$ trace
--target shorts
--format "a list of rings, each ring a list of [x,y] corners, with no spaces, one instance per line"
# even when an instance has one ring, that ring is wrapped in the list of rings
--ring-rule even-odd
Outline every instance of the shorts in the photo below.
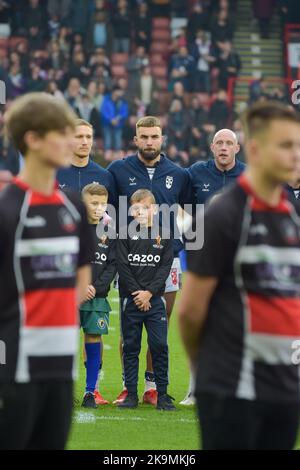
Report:
[[[179,257],[175,257],[177,258],[174,258],[172,266],[168,277],[166,282],[165,293],[174,292],[175,292],[181,289],[181,280],[182,272]]]
[[[84,303],[80,308],[80,324],[85,334],[100,335],[108,335],[109,317],[109,313],[111,309],[110,305],[106,298],[95,298],[90,301]]]

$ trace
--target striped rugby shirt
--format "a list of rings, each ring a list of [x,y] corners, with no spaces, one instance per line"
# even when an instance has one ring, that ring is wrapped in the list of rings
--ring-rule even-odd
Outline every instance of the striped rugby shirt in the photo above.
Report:
[[[191,251],[188,255],[188,270],[198,275],[217,277],[219,282],[210,302],[207,318],[202,333],[198,362],[197,392],[206,392],[221,396],[228,396],[250,400],[281,402],[288,401],[299,401],[299,368],[296,361],[292,359],[295,349],[295,341],[300,340],[300,220],[293,205],[288,201],[284,192],[277,207],[272,207],[257,198],[250,187],[246,176],[241,176],[235,185],[224,193],[222,197],[212,203],[205,214],[204,245],[203,250]]]
[[[74,378],[74,359],[77,348],[78,323],[75,286],[77,268],[89,264],[93,254],[93,244],[84,206],[76,194],[64,193],[56,188],[49,197],[33,191],[17,178],[0,194],[0,340],[6,343],[6,365],[0,365],[0,382],[23,382],[65,379]]]

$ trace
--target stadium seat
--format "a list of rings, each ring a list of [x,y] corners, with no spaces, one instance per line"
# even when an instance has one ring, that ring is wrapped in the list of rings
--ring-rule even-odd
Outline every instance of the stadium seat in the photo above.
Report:
[[[9,47],[12,49],[16,48],[19,43],[22,42],[26,44],[26,45],[28,44],[28,40],[26,38],[22,37],[18,37],[14,36],[16,37],[11,37],[9,40]]]
[[[123,65],[127,63],[129,58],[128,54],[126,53],[113,53],[111,57],[111,63],[114,65]]]
[[[0,38],[0,48],[5,49],[7,49],[9,45],[9,39],[7,38]]]
[[[168,45],[168,41],[153,41],[151,45],[151,52],[154,53],[161,53],[166,49]]]
[[[152,66],[159,65],[163,65],[165,62],[161,54],[152,54],[150,58],[150,62]]]
[[[170,27],[170,20],[167,18],[153,18],[152,22],[152,26],[153,30],[157,29],[161,29],[166,28],[166,29]]]
[[[152,72],[155,77],[160,78],[166,78],[168,73],[168,70],[166,65],[162,65],[158,66],[153,66],[152,68]]]
[[[127,76],[127,72],[124,66],[125,65],[112,65],[111,70],[112,71],[112,75],[117,78],[123,77],[126,78]]]
[[[157,29],[152,31],[152,39],[157,41],[159,40],[168,41],[171,39],[170,30],[168,29]]]

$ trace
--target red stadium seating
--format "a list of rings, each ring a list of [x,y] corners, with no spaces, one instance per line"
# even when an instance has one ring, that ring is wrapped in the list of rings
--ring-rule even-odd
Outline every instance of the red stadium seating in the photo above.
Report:
[[[152,23],[153,30],[157,29],[161,29],[166,28],[166,29],[170,27],[170,20],[167,18],[153,18]]]
[[[171,37],[170,30],[168,29],[157,29],[152,31],[152,39],[158,41],[169,41]]]
[[[162,65],[158,66],[153,66],[152,68],[152,72],[155,77],[160,78],[166,78],[167,76],[167,71],[168,73],[167,66],[165,65]]]
[[[127,53],[113,53],[111,57],[111,61],[113,65],[123,65],[127,63],[129,57]]]
[[[122,77],[126,78],[127,76],[127,72],[124,66],[122,65],[112,65],[111,70],[112,71],[112,75],[117,78],[121,78]]]

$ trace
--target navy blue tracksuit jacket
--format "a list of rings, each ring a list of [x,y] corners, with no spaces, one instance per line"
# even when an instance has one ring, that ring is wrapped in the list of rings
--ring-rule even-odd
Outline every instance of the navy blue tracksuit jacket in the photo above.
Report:
[[[242,174],[246,167],[246,165],[238,160],[236,160],[236,164],[231,170],[225,171],[220,171],[216,165],[214,159],[212,159],[205,162],[198,162],[192,165],[188,170],[192,180],[194,195],[197,204],[203,204],[213,195],[223,190],[225,186],[231,184]]]
[[[106,187],[109,193],[109,203],[115,205],[116,203],[116,192],[114,182],[114,180],[109,172],[96,163],[90,158],[88,164],[84,167],[79,167],[72,165],[70,167],[61,169],[57,172],[57,178],[59,185],[62,190],[69,188],[71,188],[80,193],[84,186],[91,183],[96,182]]]
[[[157,204],[166,204],[170,206],[177,203],[181,206],[194,203],[191,180],[190,176],[187,170],[179,167],[162,154],[160,160],[156,165],[155,173],[151,181],[146,167],[143,162],[139,159],[137,153],[120,160],[112,162],[107,170],[113,175],[115,183],[117,196],[127,196],[128,201],[134,192],[139,189],[148,189],[154,194]],[[183,248],[182,242],[178,239],[173,241],[174,256],[178,256],[179,251]],[[173,233],[177,217],[171,214],[171,221],[170,228]]]

